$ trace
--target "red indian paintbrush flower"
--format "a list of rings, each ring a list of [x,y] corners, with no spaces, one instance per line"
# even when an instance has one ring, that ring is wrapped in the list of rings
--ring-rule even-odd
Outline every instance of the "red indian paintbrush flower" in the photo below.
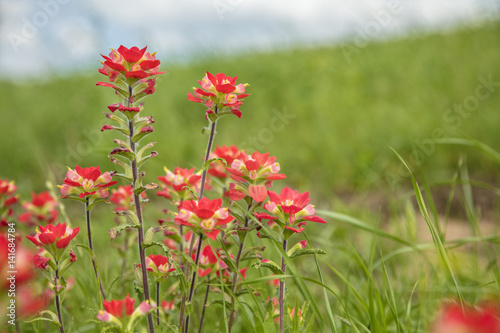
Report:
[[[157,178],[162,182],[162,190],[157,192],[157,196],[162,196],[168,199],[171,199],[175,202],[179,202],[191,198],[191,193],[189,189],[198,193],[201,180],[201,172],[194,173],[195,168],[189,169],[184,169],[176,167],[173,172],[166,168],[164,168],[167,176],[161,176]]]
[[[78,198],[84,198],[87,196],[96,196],[100,198],[106,198],[109,194],[107,187],[111,186],[117,183],[117,181],[112,181],[112,175],[108,172],[101,174],[100,167],[94,167],[82,168],[77,165],[75,170],[69,169],[64,180],[64,184],[58,186],[60,189],[62,197],[66,198],[73,194],[78,194]]]
[[[273,191],[268,191],[270,201],[263,206],[268,211],[274,215],[270,215],[265,213],[255,213],[255,216],[260,219],[265,219],[272,220],[285,229],[298,233],[302,232],[305,228],[302,228],[308,221],[322,223],[326,223],[326,221],[315,215],[315,210],[313,205],[309,204],[309,192],[300,193],[287,187],[285,187],[281,192],[279,196]]]
[[[155,277],[157,282],[159,282],[167,277],[171,272],[175,271],[175,267],[172,266],[168,258],[164,256],[160,255],[149,255],[146,259],[146,263],[147,271],[151,272],[154,277]],[[138,265],[140,268],[141,266],[139,263]]]
[[[240,157],[241,151],[234,145],[229,147],[224,145],[221,147],[217,146],[215,150],[211,153],[209,159],[218,158],[222,158],[226,161],[226,166],[220,161],[215,161],[211,163],[209,168],[208,173],[214,177],[223,179],[227,178],[228,174],[225,167],[227,166],[231,166],[234,160]]]
[[[205,197],[198,201],[192,200],[185,200],[180,207],[179,211],[174,220],[179,224],[188,226],[194,233],[205,233],[210,238],[215,240],[221,229],[234,219],[228,213],[228,207],[221,208],[222,200],[220,199],[209,200],[209,199]]]
[[[129,100],[131,104],[136,102],[155,91],[156,77],[152,78],[151,77],[165,73],[165,71],[161,72],[159,70],[160,61],[155,58],[155,53],[146,52],[146,47],[140,49],[136,47],[128,48],[121,46],[116,50],[113,48],[108,56],[101,55],[105,60],[102,67],[99,72],[109,77],[111,83],[105,82],[97,82],[97,86],[104,86],[114,88],[117,94]],[[133,93],[130,97],[129,87]]]
[[[135,299],[131,299],[127,293],[126,299],[120,300],[114,300],[108,301],[104,300],[103,305],[105,310],[100,310],[96,318],[104,322],[110,322],[117,325],[121,329],[126,327],[126,331],[129,332],[134,325],[134,321],[139,317],[148,313],[151,308],[151,306],[148,301],[144,301],[134,310]]]
[[[209,245],[206,245],[202,250],[200,254],[199,265],[198,275],[201,277],[205,276],[211,273],[213,269],[217,269],[218,264],[220,260],[215,249]],[[195,255],[193,253],[193,261]]]
[[[208,72],[207,73],[202,80],[198,81],[202,88],[197,88],[193,87],[194,94],[188,93],[188,100],[199,103],[204,103],[209,110],[207,113],[214,113],[214,108],[217,107],[218,111],[218,115],[233,114],[240,118],[242,114],[238,107],[242,104],[242,100],[250,94],[244,94],[247,83],[243,84],[236,84],[237,76],[232,78],[221,73],[216,74],[215,76]]]
[[[67,247],[72,239],[79,233],[80,227],[73,229],[68,226],[64,223],[62,224],[60,223],[56,225],[48,225],[44,227],[40,225],[39,228],[34,236],[26,236],[29,240],[33,242],[36,246],[41,247],[47,247],[55,245],[57,249],[63,249]]]
[[[245,152],[241,152],[239,157],[233,160],[231,167],[226,168],[232,178],[238,184],[230,183],[230,198],[233,200],[239,200],[249,196],[257,202],[261,202],[265,200],[267,196],[267,191],[266,187],[271,187],[274,180],[286,179],[286,175],[278,173],[280,170],[280,165],[276,161],[276,156],[269,157],[269,153],[261,154],[256,151],[251,156],[246,154]]]
[[[446,304],[442,309],[440,314],[432,326],[431,333],[450,333],[454,332],[467,333],[500,333],[500,313],[497,306],[489,305],[479,306],[475,308],[467,307],[464,311],[459,304]]]
[[[18,197],[15,193],[17,187],[14,182],[7,179],[4,180],[0,179],[0,225],[7,225],[8,221],[7,220],[8,217],[12,216],[13,211],[11,206],[18,201]]]
[[[125,186],[119,186],[117,190],[113,190],[109,198],[111,202],[115,205],[115,211],[123,210],[136,209],[133,205],[133,189],[131,185],[127,185]],[[142,192],[140,196],[144,199],[148,198],[146,192]]]
[[[22,207],[25,212],[21,213],[18,217],[18,222],[25,223],[31,226],[36,224],[45,223],[51,223],[55,221],[58,215],[56,208],[58,204],[57,200],[47,191],[39,194],[33,193],[31,195],[33,199],[29,202],[23,202]]]

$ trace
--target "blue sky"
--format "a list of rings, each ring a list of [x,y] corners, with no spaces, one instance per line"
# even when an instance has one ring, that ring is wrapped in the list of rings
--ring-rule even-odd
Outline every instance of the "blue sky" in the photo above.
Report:
[[[365,33],[367,38],[376,39],[420,33],[424,30],[449,29],[461,24],[469,24],[496,19],[500,16],[500,0],[377,0],[365,1],[311,0],[307,1],[279,0],[194,0],[176,1],[154,0],[137,1],[103,0],[0,0],[0,77],[23,80],[43,77],[52,71],[80,70],[98,66],[99,53],[107,53],[110,47],[148,45],[149,50],[156,50],[163,63],[188,61],[198,55],[238,53],[256,50],[269,50],[299,45],[312,46],[320,44],[352,43],[357,35]]]

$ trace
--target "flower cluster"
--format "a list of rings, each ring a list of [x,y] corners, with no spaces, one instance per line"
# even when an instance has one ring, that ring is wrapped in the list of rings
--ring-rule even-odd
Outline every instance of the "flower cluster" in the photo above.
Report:
[[[119,186],[117,190],[113,190],[109,198],[110,202],[115,205],[115,211],[126,210],[132,209],[134,209],[132,205],[134,200],[133,195],[133,189],[131,185],[127,185],[123,186]],[[145,200],[147,196],[145,192],[141,193],[141,197]]]
[[[156,281],[159,282],[167,277],[171,272],[175,271],[175,267],[172,266],[169,259],[167,257],[160,255],[150,255],[145,259],[146,263],[147,271],[151,273],[155,278]],[[140,263],[138,266],[141,267]]]
[[[62,254],[73,238],[78,234],[80,227],[73,229],[64,223],[63,224],[59,223],[60,224],[54,225],[49,224],[45,227],[41,226],[41,225],[37,228],[35,236],[25,236],[38,247],[46,249],[48,253],[54,257],[56,261],[60,258]]]
[[[108,56],[101,55],[106,60],[102,62],[103,66],[99,71],[102,74],[106,75],[111,83],[105,82],[97,82],[97,86],[104,86],[113,88],[120,97],[127,99],[130,104],[136,103],[148,95],[155,92],[156,77],[150,77],[166,73],[159,71],[160,61],[155,58],[155,53],[151,54],[146,51],[147,47],[140,49],[136,47],[128,48],[121,46],[116,50],[113,48]]]
[[[241,151],[234,145],[229,147],[224,145],[221,147],[217,146],[215,150],[211,153],[209,158],[212,159],[216,158],[220,158],[225,159],[226,165],[221,161],[213,161],[210,165],[208,172],[211,176],[224,180],[228,177],[228,173],[226,170],[226,166],[231,166],[234,160],[240,158]]]
[[[100,310],[97,316],[98,319],[104,322],[116,325],[122,332],[131,332],[134,326],[134,322],[140,317],[148,313],[152,306],[147,301],[143,301],[138,307],[134,309],[135,299],[130,298],[129,294],[127,294],[126,298],[122,300],[103,301],[104,310]]]
[[[58,204],[57,200],[47,191],[39,194],[33,193],[31,194],[32,200],[28,202],[23,202],[22,207],[24,212],[18,215],[18,222],[25,223],[30,226],[42,223],[53,223],[57,219],[58,215],[56,208]]]
[[[82,168],[77,165],[75,170],[69,169],[63,182],[63,185],[59,186],[61,194],[63,198],[68,198],[70,195],[77,194],[79,198],[91,197],[106,198],[109,194],[107,187],[111,186],[117,183],[117,181],[112,181],[112,175],[108,172],[101,174],[100,167],[94,167]]]
[[[232,78],[221,73],[216,74],[215,76],[208,72],[207,72],[203,79],[198,81],[202,88],[197,88],[193,87],[194,93],[188,93],[188,100],[198,103],[204,103],[208,109],[207,114],[216,114],[220,116],[228,114],[233,114],[240,118],[242,114],[238,107],[242,104],[242,100],[250,94],[244,94],[247,84],[236,84],[237,76]]]
[[[498,307],[486,304],[475,308],[470,307],[466,307],[465,312],[459,304],[453,303],[444,305],[438,317],[432,325],[431,333],[449,333],[453,332],[468,333],[500,333],[500,313]]]
[[[237,182],[230,185],[230,198],[233,200],[239,200],[249,196],[257,202],[261,202],[265,200],[267,196],[267,191],[266,187],[271,187],[274,180],[286,179],[286,175],[278,173],[280,170],[280,165],[276,161],[276,156],[269,157],[269,153],[260,154],[256,150],[251,156],[246,154],[245,152],[241,152],[239,157],[233,160],[232,164],[227,169],[232,179]]]
[[[190,200],[184,201],[180,207],[179,211],[175,218],[175,222],[179,224],[188,226],[193,232],[198,233],[203,232],[208,237],[215,240],[221,229],[234,219],[228,213],[228,207],[221,208],[223,200],[219,199],[210,200],[205,197],[198,201]]]
[[[255,213],[255,216],[259,219],[265,219],[274,221],[282,228],[298,233],[302,232],[305,228],[302,228],[308,221],[322,223],[326,223],[326,221],[315,215],[315,210],[313,205],[309,204],[309,192],[300,193],[287,187],[285,187],[281,192],[279,196],[273,191],[268,191],[270,201],[264,205],[264,208],[273,215],[270,215],[266,213]]]
[[[12,216],[13,211],[11,206],[18,201],[18,196],[15,194],[17,187],[13,181],[5,180],[0,179],[0,225],[6,225],[8,217]]]
[[[157,195],[170,199],[175,203],[178,204],[185,200],[191,199],[191,191],[199,192],[201,177],[201,172],[195,172],[195,168],[189,169],[185,169],[176,167],[173,172],[166,168],[165,169],[166,175],[158,177],[161,182],[162,189],[157,192]]]

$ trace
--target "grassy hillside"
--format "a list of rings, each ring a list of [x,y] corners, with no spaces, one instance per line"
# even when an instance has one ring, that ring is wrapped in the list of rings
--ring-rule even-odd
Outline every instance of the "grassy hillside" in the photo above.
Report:
[[[498,83],[489,96],[463,114],[449,110],[456,104],[467,102],[481,83],[478,77],[491,78],[496,82],[500,81],[500,68],[498,64],[500,24],[491,23],[482,27],[367,45],[347,60],[341,47],[290,50],[263,54],[258,53],[202,59],[187,66],[171,65],[158,53],[167,74],[159,78],[157,93],[147,100],[145,112],[154,115],[156,122],[152,139],[158,142],[159,157],[147,167],[150,178],[163,173],[163,166],[196,166],[200,164],[206,140],[200,131],[205,124],[203,107],[187,100],[186,94],[207,71],[239,76],[239,82],[248,82],[250,96],[242,107],[243,119],[223,119],[220,123],[216,144],[235,144],[277,155],[290,184],[304,189],[314,186],[315,196],[328,195],[336,190],[364,187],[408,184],[408,179],[397,175],[399,163],[389,147],[394,147],[407,160],[416,147],[425,153],[419,155],[428,176],[436,177],[457,163],[457,148],[433,145],[432,140],[435,129],[450,136],[470,136],[496,147],[500,136],[498,131],[500,96]],[[97,74],[98,58],[96,54],[96,66],[89,74],[20,84],[0,82],[0,102],[2,114],[0,177],[14,178],[22,188],[42,189],[50,169],[60,181],[66,166],[100,164],[103,169],[114,169],[106,155],[113,146],[111,141],[113,134],[98,132],[105,121],[103,114],[107,105],[117,102],[109,88],[96,87],[94,82],[106,79]],[[495,179],[496,168],[485,159],[481,165],[472,163],[470,171],[482,178]],[[414,162],[412,166],[416,169],[420,163]]]

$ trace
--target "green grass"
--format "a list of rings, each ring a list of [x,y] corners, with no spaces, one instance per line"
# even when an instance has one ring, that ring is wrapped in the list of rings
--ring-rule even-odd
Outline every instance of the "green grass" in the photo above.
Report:
[[[171,65],[158,55],[168,73],[159,79],[156,93],[147,99],[144,113],[155,115],[155,132],[148,139],[155,141],[159,156],[144,167],[151,181],[163,173],[163,166],[199,167],[207,142],[200,129],[205,126],[204,108],[187,100],[186,93],[202,77],[205,70],[239,76],[239,81],[252,84],[247,90],[253,94],[244,101],[242,119],[226,117],[218,123],[217,144],[242,144],[254,136],[261,137],[259,150],[275,154],[288,178],[276,186],[297,187],[300,192],[310,190],[319,215],[329,222],[324,225],[308,223],[307,235],[293,236],[290,246],[306,237],[312,247],[326,250],[328,254],[287,259],[288,306],[310,301],[307,319],[314,317],[312,332],[425,332],[442,300],[452,298],[467,303],[499,297],[498,228],[485,229],[484,222],[498,216],[498,133],[500,92],[496,90],[458,125],[443,118],[448,109],[474,95],[480,75],[500,82],[498,60],[500,24],[490,23],[485,26],[368,45],[348,63],[340,48],[301,49],[224,58],[202,59],[187,66]],[[98,131],[105,122],[106,105],[116,102],[109,88],[95,87],[95,82],[105,78],[94,75],[57,78],[41,83],[0,83],[4,124],[0,137],[3,157],[0,161],[0,177],[15,179],[22,192],[43,190],[46,178],[60,183],[66,167],[99,165],[106,170],[115,169],[106,156],[113,147],[114,134]],[[75,320],[72,332],[97,332],[98,328],[90,321],[98,305],[93,290],[95,284],[87,255],[80,251],[79,260],[66,274],[76,276],[77,282],[65,302],[65,321]],[[269,319],[259,326],[268,296],[273,296],[273,290],[264,281],[271,279],[267,270],[249,268],[247,283],[262,295],[245,295],[236,304],[241,311],[234,332],[275,332]],[[121,299],[121,282],[113,283],[120,273],[116,265],[119,259],[106,231],[114,225],[110,207],[102,205],[93,210],[95,245],[105,287],[110,289],[112,298]],[[205,327],[225,332],[219,294],[211,292]],[[247,246],[266,246],[263,256],[279,263],[282,250],[272,241],[251,236]],[[72,223],[83,227],[83,207],[77,202],[64,201]],[[147,225],[154,226],[163,202],[151,196],[154,202],[146,207]],[[431,144],[432,152],[424,155],[421,166],[411,154],[421,143]],[[482,197],[476,197],[478,189],[485,191],[494,203],[487,212],[479,210]],[[373,189],[383,193],[383,206],[363,195]],[[294,116],[281,128],[275,112],[285,112]],[[449,137],[429,142],[435,129],[443,129]],[[452,235],[449,228],[460,222],[467,235]],[[125,289],[133,295],[133,274],[130,268]],[[176,280],[170,279],[162,288],[164,296]],[[130,261],[137,261],[135,247],[129,251]],[[36,332],[32,325],[24,325],[22,332]],[[202,284],[195,299],[200,300],[205,288]],[[75,240],[86,243],[83,231]],[[46,333],[48,326],[40,325],[38,331]],[[191,328],[197,328],[197,319],[194,315]],[[346,194],[356,197],[349,203]]]

